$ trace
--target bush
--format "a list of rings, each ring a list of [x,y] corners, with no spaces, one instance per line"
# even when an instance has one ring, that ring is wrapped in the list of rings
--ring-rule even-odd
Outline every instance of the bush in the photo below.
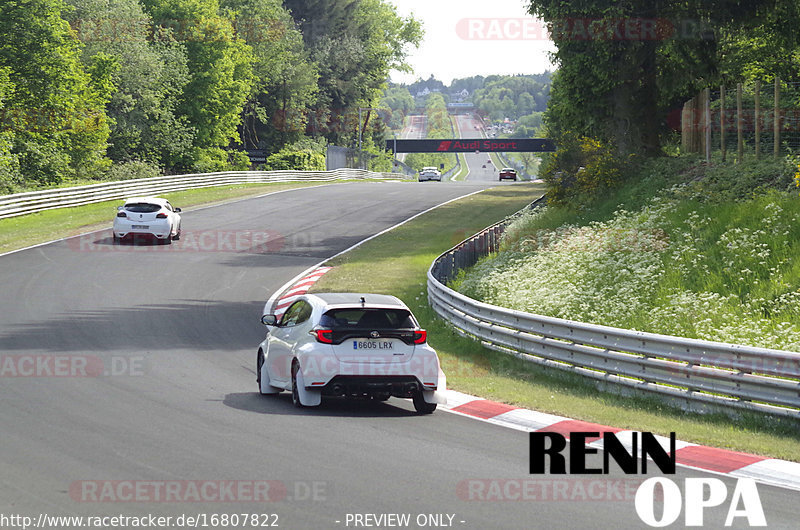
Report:
[[[580,208],[596,200],[621,184],[630,168],[632,158],[623,158],[611,147],[596,139],[568,133],[557,139],[558,150],[547,157],[540,176],[548,185],[547,195],[549,204]]]
[[[263,166],[267,170],[286,170],[309,171],[324,171],[326,167],[325,162],[325,157],[320,153],[309,150],[295,150],[290,148],[286,148],[269,156]]]
[[[22,183],[22,177],[19,170],[19,161],[17,155],[11,153],[11,144],[8,138],[4,135],[0,135],[0,195],[10,194],[15,192]]]
[[[379,152],[370,159],[368,165],[369,170],[379,172],[391,172],[395,171],[394,164],[394,157],[391,153],[385,152]]]
[[[157,165],[150,162],[135,160],[115,163],[110,169],[108,173],[108,179],[112,181],[117,181],[157,177],[163,174],[162,170]]]
[[[249,159],[246,153],[239,151],[231,151],[216,147],[218,148],[212,148],[198,149],[197,156],[192,168],[199,173],[207,173],[227,171],[241,171],[249,169],[250,165]]]
[[[40,142],[33,139],[26,139],[16,143],[14,153],[16,155],[23,178],[24,185],[32,187],[52,185],[56,185],[73,176],[74,172],[71,167],[71,160],[68,154],[53,142],[44,141]]]

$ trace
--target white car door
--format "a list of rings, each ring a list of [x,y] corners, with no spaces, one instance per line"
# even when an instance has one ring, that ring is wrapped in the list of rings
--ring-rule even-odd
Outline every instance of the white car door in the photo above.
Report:
[[[291,379],[291,365],[295,350],[299,341],[307,338],[307,324],[312,312],[312,307],[306,300],[298,300],[287,309],[278,325],[272,328],[269,335],[268,343],[267,360],[270,378],[274,383],[287,384]]]

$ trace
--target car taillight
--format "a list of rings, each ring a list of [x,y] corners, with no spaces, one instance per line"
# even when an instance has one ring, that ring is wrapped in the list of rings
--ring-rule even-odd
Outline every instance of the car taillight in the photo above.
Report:
[[[163,213],[160,213],[156,215],[157,220],[158,219],[166,219],[168,217],[167,214]]]
[[[315,337],[318,342],[328,344],[333,344],[333,330],[327,329],[316,329],[311,331],[311,332]]]
[[[127,216],[125,212],[120,211],[120,212],[117,213],[117,217],[122,218],[126,218]]]
[[[414,333],[414,344],[423,344],[426,342],[427,338],[427,331],[425,330],[416,330]]]

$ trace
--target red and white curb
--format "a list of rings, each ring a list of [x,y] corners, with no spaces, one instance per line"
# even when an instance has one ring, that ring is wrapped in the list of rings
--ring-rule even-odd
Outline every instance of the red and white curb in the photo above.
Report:
[[[277,302],[274,309],[274,314],[279,318],[291,304],[304,294],[325,274],[333,268],[331,267],[318,267],[295,282],[281,297]]]
[[[633,431],[577,420],[521,408],[473,396],[452,390],[446,390],[447,404],[440,407],[446,411],[501,426],[527,432],[542,431],[560,433],[568,437],[571,432],[613,432],[629,451],[633,450],[631,440]],[[750,478],[766,484],[800,491],[800,463],[768,458],[744,453],[704,446],[676,439],[676,461],[679,466],[737,478]],[[290,287],[285,289],[275,304],[274,312],[279,318],[298,297],[308,292],[313,285],[333,267],[319,266],[308,271],[299,278],[289,283]],[[593,439],[586,444],[596,448],[603,448],[603,439]],[[669,450],[669,438],[656,436],[665,448]]]
[[[633,450],[630,441],[633,431],[581,421],[521,408],[480,398],[452,390],[446,390],[448,404],[441,407],[446,411],[502,426],[528,432],[538,431],[557,432],[568,437],[570,432],[614,432],[628,450]],[[769,458],[676,440],[676,462],[680,466],[728,476],[735,478],[750,478],[762,483],[800,491],[800,463]],[[603,439],[596,439],[587,444],[595,448],[603,448]],[[656,436],[664,447],[669,449],[669,438]]]

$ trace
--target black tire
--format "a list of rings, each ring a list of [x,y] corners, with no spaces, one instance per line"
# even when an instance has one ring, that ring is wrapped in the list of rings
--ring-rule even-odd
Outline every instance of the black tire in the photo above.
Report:
[[[293,363],[291,371],[292,391],[292,402],[296,407],[303,408],[304,406],[301,402],[299,396],[299,392],[297,386],[296,375],[299,368],[298,363]]]
[[[430,414],[434,412],[437,407],[436,403],[426,403],[421,392],[419,392],[413,396],[413,402],[415,410],[420,414]]]
[[[181,230],[180,225],[175,235],[172,239],[176,241],[181,239],[180,238],[181,234]]]

